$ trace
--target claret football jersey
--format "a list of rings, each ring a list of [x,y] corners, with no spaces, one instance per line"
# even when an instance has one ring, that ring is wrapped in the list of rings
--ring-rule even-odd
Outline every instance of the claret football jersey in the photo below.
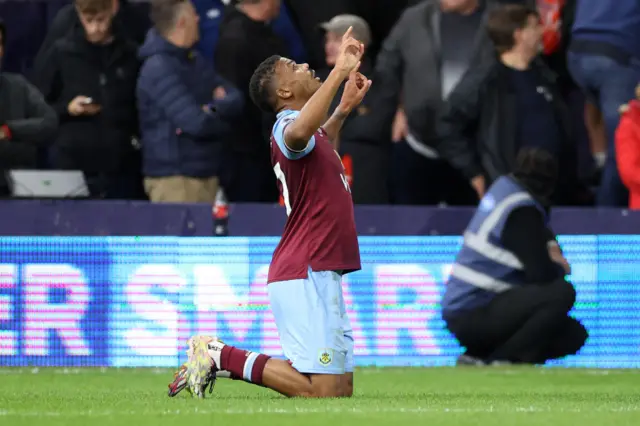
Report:
[[[268,276],[268,283],[303,278],[307,277],[309,267],[314,271],[336,271],[344,273],[361,269],[359,249],[355,225],[353,204],[350,190],[343,165],[338,154],[334,149],[325,131],[321,128],[312,136],[304,150],[297,152],[287,147],[284,141],[284,133],[287,126],[297,118],[299,111],[286,110],[279,113],[271,136],[271,155],[273,167],[284,202],[287,215],[287,219],[281,240],[274,253]]]

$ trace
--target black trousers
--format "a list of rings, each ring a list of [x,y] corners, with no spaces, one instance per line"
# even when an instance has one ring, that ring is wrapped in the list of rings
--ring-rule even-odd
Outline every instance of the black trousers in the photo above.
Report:
[[[529,285],[513,289],[500,294],[491,301],[488,305],[452,318],[444,318],[448,328],[466,350],[466,354],[488,361],[506,361],[530,364],[542,364],[548,360],[559,358],[577,353],[584,344],[589,334],[581,323],[568,315],[575,301],[575,291],[572,285],[563,279],[544,285]]]
[[[220,182],[223,189],[230,202],[275,203],[278,201],[278,192],[277,181],[268,154],[257,156],[236,152],[230,150],[226,152],[220,171]]]
[[[456,170],[452,166],[442,159],[430,159],[415,152],[406,142],[393,143],[390,168],[390,187],[392,204],[401,205],[437,205],[443,202],[451,206],[476,206],[478,202],[478,197],[468,181]]]
[[[119,174],[105,174],[85,173],[85,177],[91,198],[103,199],[126,200],[147,200],[143,185],[143,178],[139,173]]]
[[[354,204],[378,205],[385,204],[389,204],[389,184],[388,180],[389,172],[389,157],[390,153],[387,147],[379,146],[362,142],[346,140],[341,142],[340,150],[343,157],[343,162],[345,162],[344,156],[348,156],[351,158],[352,174],[353,181],[351,185],[352,196]],[[344,167],[348,167],[346,163]]]

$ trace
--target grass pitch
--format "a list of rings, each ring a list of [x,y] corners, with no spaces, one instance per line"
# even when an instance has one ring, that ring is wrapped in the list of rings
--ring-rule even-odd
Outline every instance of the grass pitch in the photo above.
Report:
[[[569,426],[640,425],[640,370],[574,370],[539,368],[497,368],[475,369],[369,368],[357,370],[355,381],[356,393],[352,399],[328,400],[288,400],[268,390],[242,383],[220,379],[213,395],[201,401],[188,398],[186,392],[173,399],[166,397],[167,385],[172,376],[170,370],[138,369],[28,369],[0,368],[0,426],[33,426],[37,421],[44,425],[77,426],[109,425],[126,426],[190,425],[313,426],[361,425],[372,426],[406,425]]]

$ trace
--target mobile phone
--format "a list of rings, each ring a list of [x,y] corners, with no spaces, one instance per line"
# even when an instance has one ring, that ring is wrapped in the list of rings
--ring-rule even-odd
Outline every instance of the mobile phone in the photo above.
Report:
[[[82,102],[82,104],[87,105],[93,104],[94,103],[93,99],[89,97],[89,98],[84,99]]]

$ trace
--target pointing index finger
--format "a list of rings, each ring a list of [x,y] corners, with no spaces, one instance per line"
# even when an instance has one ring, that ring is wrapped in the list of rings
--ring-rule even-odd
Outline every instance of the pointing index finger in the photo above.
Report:
[[[342,40],[343,42],[347,40],[351,37],[352,31],[353,29],[351,25],[344,34],[342,38]]]

